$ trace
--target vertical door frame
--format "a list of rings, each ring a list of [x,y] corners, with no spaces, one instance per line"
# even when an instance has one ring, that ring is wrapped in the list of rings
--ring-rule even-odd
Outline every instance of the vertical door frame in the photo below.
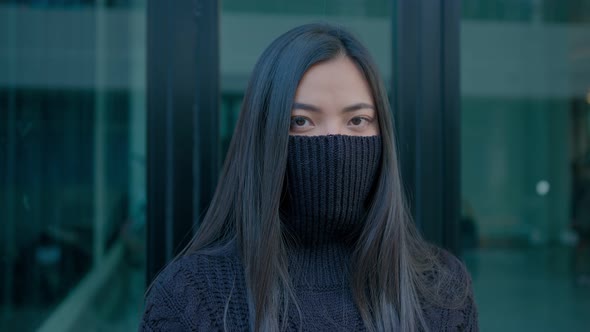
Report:
[[[215,0],[201,1],[187,0],[169,1],[149,0],[147,8],[147,202],[147,262],[146,281],[149,285],[158,272],[180,252],[190,241],[199,219],[211,197],[216,184],[219,167],[219,65],[219,3]]]
[[[426,239],[457,254],[460,249],[459,229],[461,201],[460,194],[460,74],[459,64],[460,20],[460,0],[441,0],[437,1],[421,0],[393,0],[392,29],[392,55],[392,104],[398,141],[402,175],[412,214],[418,227]]]

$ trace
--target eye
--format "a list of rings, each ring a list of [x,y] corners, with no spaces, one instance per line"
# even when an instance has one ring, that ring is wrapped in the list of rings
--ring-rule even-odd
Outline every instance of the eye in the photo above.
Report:
[[[302,116],[292,116],[290,126],[292,130],[295,129],[300,129],[308,127],[312,125],[312,123],[310,119],[306,117]]]
[[[365,126],[369,124],[373,121],[372,119],[367,117],[358,116],[353,118],[348,122],[353,126],[358,127],[360,127]]]

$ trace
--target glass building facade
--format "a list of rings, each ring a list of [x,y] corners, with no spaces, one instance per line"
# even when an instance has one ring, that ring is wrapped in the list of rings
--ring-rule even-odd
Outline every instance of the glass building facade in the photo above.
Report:
[[[146,186],[145,182],[146,128],[145,110],[146,54],[145,4],[141,1],[0,1],[0,258],[0,331],[127,331],[136,329],[145,283],[145,214]]]
[[[492,331],[524,331],[586,330],[590,323],[587,313],[590,309],[590,249],[589,245],[590,211],[590,3],[586,1],[483,1],[463,2],[461,25],[461,178],[463,255],[473,275],[482,328]]]
[[[439,127],[431,119],[445,120],[447,112],[435,113],[436,117],[417,117],[414,136],[435,129],[442,135],[451,129],[458,139],[443,142],[451,150],[420,150],[420,140],[410,144],[427,155],[457,150],[455,189],[446,187],[427,171],[404,172],[404,182],[423,185],[425,193],[416,192],[414,213],[428,238],[455,251],[466,263],[472,275],[482,331],[525,331],[585,330],[590,324],[590,151],[590,2],[582,0],[488,0],[439,2],[438,7],[425,0],[356,0],[248,1],[172,2],[128,0],[0,0],[0,331],[135,331],[142,313],[144,292],[154,272],[147,268],[154,252],[167,251],[167,261],[183,241],[153,228],[170,229],[181,223],[196,229],[201,207],[174,213],[182,204],[195,205],[205,196],[199,160],[210,158],[207,151],[188,145],[193,181],[182,181],[154,186],[154,161],[169,158],[183,142],[205,142],[213,135],[220,162],[229,144],[250,72],[263,49],[282,32],[304,23],[321,21],[341,24],[353,31],[369,48],[386,82],[400,131],[404,131],[407,119],[398,115],[413,111],[400,107],[406,82],[416,89],[428,85],[430,76],[440,80],[439,95],[414,94],[416,104],[447,102],[446,81],[457,98],[456,118],[451,126]],[[218,125],[209,132],[190,127],[189,133],[154,125],[152,114],[167,119],[168,108],[154,109],[154,89],[169,87],[171,97],[190,80],[220,85],[218,103],[204,110],[197,107],[176,108],[170,120],[198,112],[212,115]],[[216,78],[197,70],[186,75],[174,73],[163,83],[153,72],[160,63],[180,61],[199,62],[206,47],[185,35],[188,22],[157,6],[182,6],[195,6],[196,16],[212,3],[220,21],[200,21],[198,38],[210,33],[219,48]],[[425,201],[434,195],[451,195],[457,189],[457,219],[434,225],[428,224]],[[399,45],[414,45],[406,28],[416,19],[423,28],[435,14],[455,26],[437,37],[420,35],[415,53],[406,55]],[[152,21],[161,16],[176,45],[188,46],[197,56],[185,59],[172,58],[157,42],[163,40]],[[395,81],[398,75],[412,75],[412,59],[442,58],[435,52],[443,52],[457,65],[456,72],[417,63],[423,82]],[[162,138],[171,144],[158,156],[150,142]],[[149,212],[161,206],[165,218],[155,219]],[[180,198],[167,192],[192,192],[186,202]],[[168,174],[180,168],[164,166],[161,174]],[[450,236],[446,225],[453,225],[456,236]],[[408,135],[400,135],[400,145],[405,146]],[[419,46],[440,43],[440,49]],[[162,200],[149,199],[162,191]],[[458,10],[455,15],[449,8],[453,2]],[[397,25],[401,17],[408,25]],[[185,229],[178,237],[189,237]],[[439,169],[442,178],[449,170]],[[408,161],[402,148],[400,158]]]

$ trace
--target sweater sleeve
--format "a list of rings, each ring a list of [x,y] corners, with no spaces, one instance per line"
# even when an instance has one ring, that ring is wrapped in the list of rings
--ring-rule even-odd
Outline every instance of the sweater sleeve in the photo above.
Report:
[[[139,331],[153,332],[158,331],[209,331],[216,330],[211,326],[211,321],[204,309],[205,304],[204,297],[206,291],[196,283],[194,278],[188,270],[182,267],[182,263],[174,262],[165,269],[154,281],[146,296],[143,316],[140,323]]]
[[[442,302],[431,302],[425,306],[425,312],[429,325],[431,331],[460,332],[479,332],[478,319],[478,312],[474,296],[471,277],[466,267],[460,260],[450,253],[444,250],[440,250],[440,261],[446,268],[430,276],[430,280],[434,282],[435,288],[434,292],[439,296],[437,300]]]
[[[469,291],[466,302],[460,312],[463,317],[462,323],[459,327],[459,331],[474,332],[479,332],[478,317],[478,312],[474,297],[472,284],[472,280],[469,274],[465,269],[464,273],[468,282],[468,289]]]
[[[190,329],[183,323],[179,308],[176,307],[172,300],[171,296],[165,288],[165,287],[155,282],[145,300],[145,307],[142,319],[140,323],[139,331],[155,331],[186,331]]]
[[[455,317],[454,321],[460,322],[452,331],[479,332],[478,317],[478,313],[473,290],[472,279],[464,263],[452,254],[447,253],[447,260],[449,263],[450,269],[455,277],[452,284],[456,284],[449,290],[458,289],[465,289],[465,300],[460,307],[452,311],[452,313]]]

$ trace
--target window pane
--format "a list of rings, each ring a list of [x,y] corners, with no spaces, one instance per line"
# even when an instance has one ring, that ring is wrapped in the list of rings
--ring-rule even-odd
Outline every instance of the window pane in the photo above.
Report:
[[[589,25],[580,23],[590,16],[590,8],[580,1],[505,1],[488,0],[468,2],[461,25],[462,139],[462,186],[463,206],[462,233],[464,256],[473,275],[476,298],[480,308],[481,330],[524,331],[586,330],[590,323],[587,312],[590,307],[590,128],[590,57],[588,50],[590,32]],[[527,19],[512,20],[508,12],[524,12]],[[504,8],[505,14],[495,12],[488,8]],[[480,10],[478,15],[468,14],[473,10]],[[508,10],[508,3],[515,8]]]
[[[0,1],[0,152],[0,325],[1,331],[118,331],[137,329],[144,291],[145,121],[145,9],[142,1]]]

